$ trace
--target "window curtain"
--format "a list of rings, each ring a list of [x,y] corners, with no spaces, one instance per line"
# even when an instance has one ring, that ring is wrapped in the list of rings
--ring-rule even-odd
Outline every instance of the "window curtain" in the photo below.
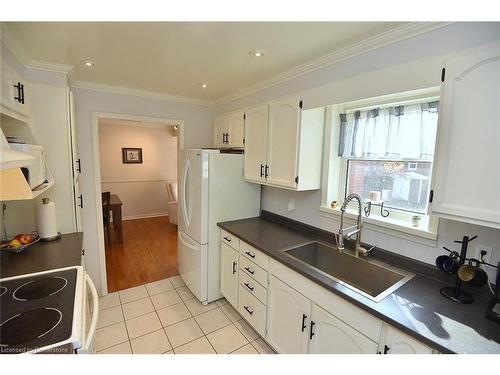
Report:
[[[340,120],[341,126],[340,133],[339,156],[345,157],[395,159],[416,159],[429,160],[433,159],[438,116],[438,101],[434,101],[403,106],[397,106],[349,112],[340,114]]]

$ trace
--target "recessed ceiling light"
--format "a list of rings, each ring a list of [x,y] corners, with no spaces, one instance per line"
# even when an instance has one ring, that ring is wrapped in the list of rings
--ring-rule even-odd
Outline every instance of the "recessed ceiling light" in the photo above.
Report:
[[[262,57],[264,55],[264,51],[262,50],[252,50],[248,53],[252,56],[255,57]]]
[[[94,62],[89,60],[85,60],[84,62],[83,60],[83,64],[87,67],[91,67],[95,65],[95,63]]]
[[[206,83],[199,83],[198,85],[202,88],[208,88],[208,84]]]

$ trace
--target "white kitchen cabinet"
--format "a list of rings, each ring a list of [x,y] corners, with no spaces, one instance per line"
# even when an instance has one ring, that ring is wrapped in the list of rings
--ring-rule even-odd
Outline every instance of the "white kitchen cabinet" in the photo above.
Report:
[[[268,172],[267,181],[271,184],[293,188],[296,186],[297,166],[299,146],[299,137],[301,110],[300,97],[296,96],[291,96],[271,102],[269,106],[269,122],[268,133],[267,164]]]
[[[1,104],[0,108],[2,112],[12,117],[22,121],[27,121],[30,116],[30,83],[25,80],[5,59],[2,59],[1,68],[1,74],[2,78],[1,83]]]
[[[220,148],[240,148],[244,147],[245,112],[241,110],[218,116],[214,119],[214,146]]]
[[[312,354],[377,354],[378,344],[374,342],[330,313],[313,303],[309,332],[310,339],[308,352]]]
[[[228,147],[241,148],[245,146],[244,130],[245,128],[245,112],[243,110],[239,111],[232,112],[228,114],[228,134],[226,138],[226,146]]]
[[[223,115],[216,117],[214,120],[214,147],[218,148],[222,148],[226,146],[226,141],[225,143],[227,129],[228,127],[228,119],[227,115]]]
[[[238,284],[239,286],[238,273],[239,253],[234,249],[225,243],[221,241],[221,293],[231,305],[238,306]]]
[[[299,96],[293,95],[270,102],[267,106],[267,116],[265,104],[247,109],[246,114],[245,130],[246,134],[245,143],[246,152],[245,157],[245,178],[249,181],[298,191],[319,189],[320,185],[325,109],[321,108],[306,110],[302,110],[302,101]]]
[[[270,275],[270,280],[268,288],[267,325],[266,339],[279,353],[294,354],[307,353],[309,336],[309,325],[311,306],[311,301],[272,275]]]
[[[245,179],[252,182],[265,183],[265,168],[267,160],[267,140],[268,118],[268,112],[269,108],[268,104],[262,104],[257,106],[250,108],[245,111],[245,144],[244,171]]]
[[[390,326],[385,325],[383,336],[380,346],[379,351],[380,354],[432,354],[433,350],[427,346],[416,340],[396,329]]]
[[[498,108],[500,101],[500,46],[496,45],[448,60],[444,72],[444,81],[442,85],[437,142],[434,166],[431,211],[441,216],[452,219],[500,229],[500,200],[497,195],[500,190],[500,157],[498,151],[500,136],[500,128],[498,124]]]

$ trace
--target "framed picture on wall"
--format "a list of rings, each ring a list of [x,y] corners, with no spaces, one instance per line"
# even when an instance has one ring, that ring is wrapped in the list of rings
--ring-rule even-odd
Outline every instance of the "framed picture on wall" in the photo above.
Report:
[[[142,153],[142,148],[122,148],[122,162],[125,163],[141,163],[143,162]]]

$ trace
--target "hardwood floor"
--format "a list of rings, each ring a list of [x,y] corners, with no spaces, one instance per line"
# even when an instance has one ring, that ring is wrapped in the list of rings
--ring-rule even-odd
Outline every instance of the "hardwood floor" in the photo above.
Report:
[[[106,244],[106,264],[108,289],[109,293],[124,289],[167,278],[177,274],[177,226],[170,224],[167,216],[163,217],[131,220],[123,220],[123,243],[114,243],[110,246]],[[113,241],[117,240],[117,234],[112,230]]]

